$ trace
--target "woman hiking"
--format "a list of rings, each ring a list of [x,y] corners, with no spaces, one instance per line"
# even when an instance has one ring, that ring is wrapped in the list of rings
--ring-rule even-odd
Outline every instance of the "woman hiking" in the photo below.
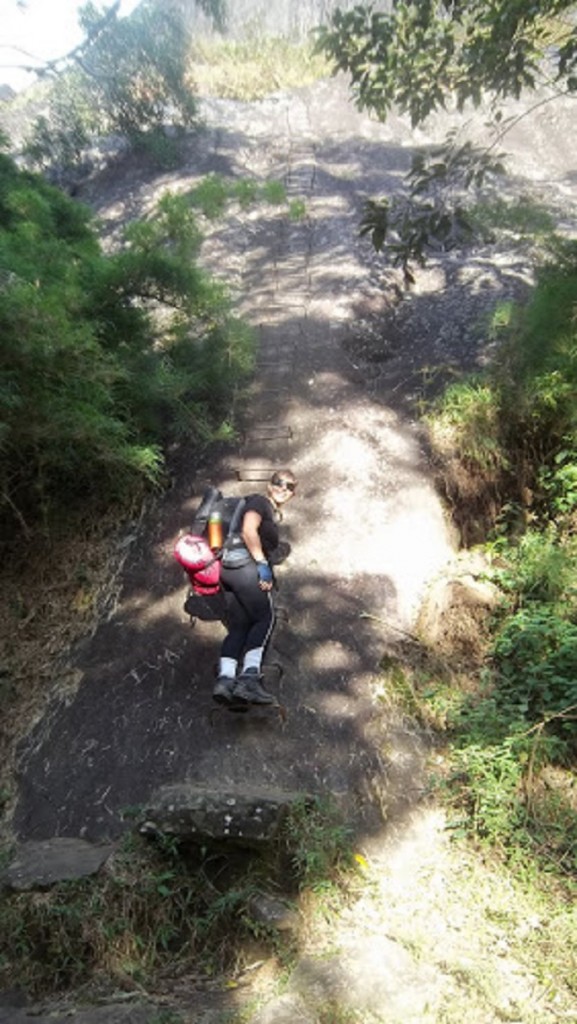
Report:
[[[276,698],[263,687],[261,670],[264,654],[274,626],[275,616],[272,594],[274,579],[272,566],[279,543],[278,523],[282,518],[282,508],[293,496],[296,489],[296,477],[291,470],[279,470],[272,475],[264,494],[255,493],[246,497],[239,532],[251,558],[248,563],[239,567],[221,569],[221,581],[226,607],[226,620],[228,632],[221,646],[218,676],[213,692],[213,699],[220,704],[240,703],[255,704],[273,704]]]

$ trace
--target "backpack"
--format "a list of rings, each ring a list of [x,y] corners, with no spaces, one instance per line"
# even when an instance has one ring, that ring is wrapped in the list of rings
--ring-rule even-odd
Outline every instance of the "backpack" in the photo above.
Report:
[[[227,568],[240,567],[249,563],[251,557],[242,540],[237,528],[240,522],[246,499],[224,498],[217,488],[211,487],[205,493],[195,514],[190,532],[179,539],[174,550],[174,556],[186,571],[192,588],[195,594],[205,596],[216,595],[220,590],[220,576],[221,564]],[[219,511],[222,517],[224,541],[222,548],[212,551],[207,540],[209,518],[213,511]]]

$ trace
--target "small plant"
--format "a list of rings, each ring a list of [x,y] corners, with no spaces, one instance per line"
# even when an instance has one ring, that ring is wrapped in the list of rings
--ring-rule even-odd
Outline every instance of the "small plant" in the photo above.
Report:
[[[283,828],[283,842],[292,863],[295,878],[301,888],[313,888],[336,878],[340,870],[354,866],[353,853],[351,843],[351,831],[340,818],[335,807],[326,801],[315,799],[314,801],[304,800],[292,806]]]
[[[265,183],[262,190],[263,199],[272,205],[280,205],[286,202],[286,191],[285,187],[281,182],[272,180]]]
[[[233,190],[233,195],[239,202],[241,208],[246,209],[255,203],[258,197],[258,188],[256,182],[251,180],[241,180],[234,185]]]
[[[572,536],[567,536],[553,524],[548,524],[543,530],[530,528],[513,543],[506,540],[495,545],[497,563],[492,573],[493,577],[508,597],[508,608],[510,612],[534,604],[548,605],[552,611],[556,610],[562,618],[571,619],[577,604],[577,539]]]
[[[16,985],[33,994],[62,991],[84,983],[96,974],[113,985],[129,980],[151,984],[161,971],[182,969],[193,964],[195,972],[204,971],[209,975],[223,969],[236,956],[235,944],[250,932],[243,912],[256,886],[256,879],[262,866],[258,860],[188,855],[171,844],[158,845],[132,834],[103,873],[92,878],[56,885],[44,893],[12,893],[4,891],[0,899],[0,983]],[[219,889],[219,879],[224,866],[227,871],[227,889]]]
[[[538,483],[545,496],[547,504],[557,516],[571,516],[577,509],[577,448],[574,437],[568,436],[561,442],[565,444],[554,456],[551,463],[542,467],[538,476]]]
[[[305,201],[301,199],[292,199],[289,204],[289,220],[297,222],[303,220],[306,216],[307,211]]]
[[[498,397],[488,380],[480,378],[470,378],[450,385],[426,417],[435,438],[441,443],[445,437],[450,436],[451,446],[463,462],[483,471],[499,471],[507,467],[507,454],[499,444],[499,410]]]
[[[188,199],[192,206],[199,208],[206,218],[213,219],[222,215],[231,194],[231,188],[227,181],[221,176],[215,173],[204,177],[200,184],[188,193]]]
[[[513,738],[507,737],[500,743],[487,743],[483,745],[467,742],[454,758],[454,770],[457,778],[459,774],[466,779],[466,789],[461,789],[462,798],[467,806],[468,817],[467,829],[493,846],[502,847],[524,820],[524,810],[520,798],[522,790],[523,769],[518,757]]]

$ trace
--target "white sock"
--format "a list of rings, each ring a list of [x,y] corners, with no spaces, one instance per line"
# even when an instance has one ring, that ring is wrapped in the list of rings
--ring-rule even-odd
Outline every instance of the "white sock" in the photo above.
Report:
[[[219,676],[222,676],[233,679],[236,677],[237,665],[237,661],[236,659],[224,657],[219,660]]]
[[[254,668],[260,673],[261,666],[264,652],[264,648],[259,648],[247,651],[244,657],[242,670],[244,673],[247,669]]]

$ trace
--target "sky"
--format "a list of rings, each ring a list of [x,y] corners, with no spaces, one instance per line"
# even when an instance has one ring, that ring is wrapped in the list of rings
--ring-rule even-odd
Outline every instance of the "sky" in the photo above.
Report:
[[[17,91],[33,83],[36,77],[12,66],[17,64],[40,65],[46,60],[63,56],[81,41],[82,34],[78,26],[78,10],[87,0],[26,0],[20,7],[16,0],[0,0],[0,84],[7,84]],[[127,16],[137,6],[140,0],[121,0],[120,16]],[[97,7],[105,10],[112,6],[113,0],[97,0]],[[18,48],[26,53],[18,52]]]

